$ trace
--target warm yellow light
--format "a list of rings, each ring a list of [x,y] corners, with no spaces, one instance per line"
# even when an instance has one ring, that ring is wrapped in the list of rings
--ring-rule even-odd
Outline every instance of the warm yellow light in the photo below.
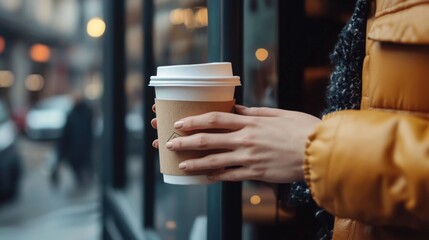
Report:
[[[0,71],[0,88],[7,88],[13,85],[14,80],[14,76],[12,72],[10,71]]]
[[[104,33],[106,28],[106,24],[105,23],[101,18],[95,17],[91,19],[90,19],[87,24],[87,31],[88,35],[94,38],[96,38],[101,37]]]
[[[44,79],[41,75],[37,74],[31,74],[26,78],[25,83],[26,88],[30,91],[40,91],[44,86]]]
[[[0,36],[0,53],[1,53],[5,50],[6,44],[5,39],[4,38]]]
[[[50,58],[51,53],[50,52],[50,48],[47,46],[43,44],[34,44],[30,49],[30,56],[33,61],[38,62],[47,62]]]
[[[166,228],[170,230],[172,230],[176,229],[177,226],[175,221],[170,221],[172,220],[168,221],[165,223]]]
[[[195,14],[195,20],[197,24],[197,25],[202,26],[208,26],[208,9],[206,8],[199,8]]]
[[[182,9],[178,8],[179,9],[175,9],[170,12],[170,16],[169,14],[171,24],[175,25],[179,25],[183,23],[184,23],[184,13]]]
[[[260,48],[256,50],[255,55],[258,61],[264,61],[268,58],[269,54],[267,50],[263,48]]]
[[[87,98],[92,100],[100,98],[102,94],[102,87],[100,83],[96,82],[88,84],[85,88],[84,93]]]
[[[198,8],[194,13],[194,10],[190,8],[182,9],[178,8],[171,11],[169,16],[171,24],[176,25],[184,24],[188,29],[192,29],[196,27],[204,27],[208,25],[208,12],[207,8]]]
[[[188,29],[192,29],[195,28],[194,15],[193,10],[189,8],[183,10],[184,20],[184,24]]]
[[[254,195],[250,197],[250,203],[253,205],[257,205],[261,203],[261,199],[259,195]]]
[[[103,88],[101,76],[100,74],[93,74],[87,79],[87,83],[84,90],[84,94],[86,98],[91,100],[98,99],[102,96],[103,92]]]

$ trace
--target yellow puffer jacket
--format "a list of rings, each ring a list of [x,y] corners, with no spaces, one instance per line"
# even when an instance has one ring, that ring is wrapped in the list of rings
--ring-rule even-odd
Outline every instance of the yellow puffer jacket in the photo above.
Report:
[[[429,0],[376,0],[367,25],[366,54],[363,69],[361,111],[341,111],[329,115],[320,123],[314,133],[310,136],[306,151],[306,158],[304,167],[306,180],[317,203],[336,216],[333,239],[362,239],[366,240],[399,239],[429,239]]]

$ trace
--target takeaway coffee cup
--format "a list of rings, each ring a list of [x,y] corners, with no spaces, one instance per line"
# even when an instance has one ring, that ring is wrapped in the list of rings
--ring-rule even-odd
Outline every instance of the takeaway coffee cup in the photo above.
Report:
[[[202,157],[214,152],[206,151],[170,151],[166,149],[166,143],[172,139],[190,134],[176,130],[173,126],[175,122],[185,117],[202,114],[213,111],[231,112],[235,103],[234,98],[235,87],[241,85],[239,76],[233,76],[231,63],[223,62],[217,63],[198,64],[188,65],[179,65],[158,67],[156,76],[152,76],[149,86],[155,87],[156,102],[157,129],[159,142],[160,167],[165,183],[186,185],[191,184],[206,184],[211,183],[206,176],[207,172],[200,172],[190,174],[178,168],[179,163],[185,160],[189,159]]]

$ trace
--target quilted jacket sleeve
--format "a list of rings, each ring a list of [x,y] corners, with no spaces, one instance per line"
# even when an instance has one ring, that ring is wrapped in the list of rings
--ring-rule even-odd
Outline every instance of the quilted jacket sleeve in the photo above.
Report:
[[[427,226],[429,222],[429,120],[410,115],[387,112],[371,111],[356,111],[350,110],[335,113],[324,119],[310,137],[306,149],[306,157],[304,167],[306,181],[310,187],[313,198],[321,206],[338,217],[349,218],[375,225]]]

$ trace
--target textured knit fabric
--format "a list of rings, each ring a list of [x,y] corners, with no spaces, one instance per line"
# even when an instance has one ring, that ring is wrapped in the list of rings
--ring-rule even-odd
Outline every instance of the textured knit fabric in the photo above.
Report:
[[[327,107],[322,114],[325,115],[337,111],[349,109],[360,109],[362,81],[362,71],[363,59],[365,55],[365,44],[367,15],[372,0],[357,0],[355,8],[351,18],[340,33],[338,41],[331,56],[331,60],[334,65],[334,68],[327,91]],[[316,204],[312,200],[310,190],[304,181],[292,183],[288,203],[289,205],[296,206],[306,204],[314,206]],[[324,233],[317,239],[326,239],[330,238],[329,234]]]
[[[361,97],[362,75],[362,71],[363,59],[365,55],[365,46],[366,26],[367,14],[371,0],[358,0],[352,17],[340,33],[338,41],[331,56],[331,60],[334,65],[334,68],[327,91],[327,108],[323,111],[323,115],[336,111],[351,109],[359,109]],[[296,182],[291,185],[291,193],[288,202],[292,205],[310,202],[311,197],[310,191],[304,182]]]
[[[336,111],[351,109],[360,109],[362,78],[362,71],[363,59],[365,55],[365,41],[367,16],[371,0],[358,0],[356,6],[355,10],[349,22],[345,27],[340,34],[338,42],[331,55],[331,59],[335,67],[333,71],[327,93],[327,107],[323,114],[327,114]]]

